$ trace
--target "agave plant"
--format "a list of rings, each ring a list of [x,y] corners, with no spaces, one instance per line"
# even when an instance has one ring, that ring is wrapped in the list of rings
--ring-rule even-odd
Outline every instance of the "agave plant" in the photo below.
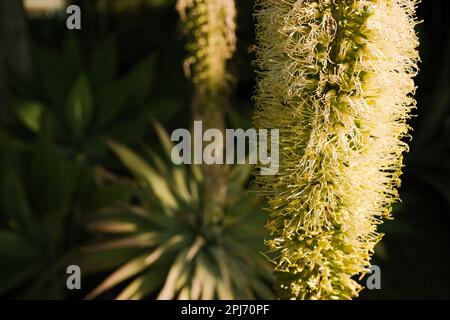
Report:
[[[37,134],[43,130],[47,131],[50,136],[68,156],[82,155],[92,162],[107,160],[107,149],[102,140],[103,136],[111,137],[123,143],[134,143],[148,132],[147,121],[157,115],[161,120],[171,118],[180,107],[176,99],[163,96],[157,97],[150,95],[155,75],[155,54],[151,53],[140,61],[128,72],[123,75],[119,74],[118,52],[114,38],[109,38],[94,51],[91,56],[83,57],[78,39],[70,33],[64,40],[63,48],[59,51],[39,47],[35,49],[35,59],[37,67],[36,80],[32,84],[22,80],[16,74],[11,79],[12,111],[22,125],[14,129],[23,135]]]
[[[77,243],[79,233],[82,229],[83,214],[91,203],[91,197],[96,191],[89,169],[81,159],[67,160],[60,157],[55,147],[47,137],[40,135],[36,144],[29,150],[5,135],[0,134],[0,173],[2,178],[0,185],[0,296],[10,298],[33,299],[61,299],[68,293],[65,289],[65,269],[68,265],[63,262],[66,252]]]
[[[82,269],[100,271],[99,266],[105,266],[103,270],[110,268],[116,263],[116,269],[86,297],[91,299],[115,288],[116,299],[140,299],[147,298],[170,299],[234,299],[271,298],[271,271],[265,259],[260,253],[265,235],[263,224],[265,218],[261,211],[261,205],[253,194],[244,191],[249,175],[249,168],[245,166],[235,167],[230,175],[225,218],[219,222],[211,222],[205,209],[202,171],[196,166],[186,167],[170,165],[171,142],[163,128],[157,125],[157,130],[165,151],[162,156],[150,151],[148,161],[122,145],[109,140],[110,147],[134,176],[136,181],[127,182],[135,200],[118,207],[100,210],[88,223],[88,229],[97,236],[96,242],[81,249],[79,263]]]

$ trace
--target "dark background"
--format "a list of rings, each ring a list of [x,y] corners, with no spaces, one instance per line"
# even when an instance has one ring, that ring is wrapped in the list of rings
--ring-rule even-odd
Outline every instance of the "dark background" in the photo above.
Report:
[[[157,118],[170,131],[175,128],[189,127],[190,112],[189,103],[191,87],[183,74],[181,62],[185,56],[178,15],[174,9],[174,1],[112,1],[113,5],[104,10],[96,9],[102,1],[74,1],[82,7],[82,30],[69,32],[65,26],[66,13],[46,15],[28,15],[25,26],[9,26],[4,17],[7,11],[7,1],[2,0],[0,7],[0,63],[0,105],[0,135],[14,138],[18,145],[34,144],[36,136],[21,124],[13,109],[16,102],[31,99],[57,104],[59,92],[66,92],[65,79],[78,74],[80,69],[103,70],[108,69],[108,64],[99,53],[96,62],[91,62],[102,45],[108,40],[116,44],[118,66],[116,74],[122,76],[151,54],[153,63],[140,65],[142,69],[130,83],[135,85],[137,92],[142,92],[139,86],[149,81],[142,99],[130,98],[130,107],[119,112],[99,131],[96,125],[91,123],[82,135],[63,127],[54,135],[54,141],[68,158],[83,156],[90,165],[95,166],[100,164],[122,173],[123,171],[110,154],[96,142],[100,137],[108,136],[138,150],[144,141],[155,148],[159,148],[149,122]],[[386,235],[379,245],[373,262],[382,268],[382,290],[363,290],[360,299],[450,299],[450,31],[447,4],[445,0],[425,0],[418,6],[418,17],[423,21],[418,27],[421,57],[420,72],[416,82],[418,106],[411,124],[413,128],[410,152],[405,157],[405,167],[400,194],[403,201],[395,206],[393,215],[396,219],[382,226]],[[255,75],[252,68],[251,47],[254,41],[253,3],[249,0],[238,0],[238,50],[229,67],[235,78],[235,88],[232,98],[233,109],[227,112],[228,126],[233,127],[249,127]],[[29,40],[29,48],[17,47],[25,33]],[[84,242],[83,233],[73,237],[72,243]],[[91,82],[97,83],[100,91],[102,80],[94,78]],[[55,64],[65,54],[64,62]],[[52,73],[55,77],[49,80]]]

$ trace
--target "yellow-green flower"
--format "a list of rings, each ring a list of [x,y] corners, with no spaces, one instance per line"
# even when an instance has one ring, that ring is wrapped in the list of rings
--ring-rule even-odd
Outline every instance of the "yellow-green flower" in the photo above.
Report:
[[[270,217],[267,224],[272,236],[267,242],[269,249],[268,257],[273,261],[279,281],[278,287],[281,298],[304,299],[349,299],[357,295],[361,288],[354,278],[367,270],[374,247],[382,235],[377,232],[377,225],[390,216],[391,206],[398,198],[403,153],[409,149],[403,139],[409,135],[407,121],[416,103],[412,96],[415,90],[413,79],[417,72],[418,52],[418,39],[414,29],[417,22],[415,15],[417,0],[258,0],[256,8],[257,26],[257,66],[259,70],[255,101],[257,108],[254,117],[255,125],[260,128],[280,128],[280,170],[277,176],[258,176],[255,181],[260,189],[269,194]]]

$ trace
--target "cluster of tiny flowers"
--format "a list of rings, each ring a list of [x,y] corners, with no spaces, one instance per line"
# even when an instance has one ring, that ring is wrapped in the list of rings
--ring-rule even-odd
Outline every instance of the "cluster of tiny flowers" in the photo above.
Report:
[[[407,122],[415,105],[413,97],[415,86],[413,79],[417,72],[418,57],[415,13],[417,0],[258,0],[256,7],[257,28],[256,65],[258,69],[254,123],[257,128],[275,128],[280,130],[280,168],[278,176],[256,176],[256,186],[268,195],[270,215],[267,224],[271,237],[267,241],[269,259],[274,263],[280,297],[290,299],[352,299],[362,288],[355,278],[366,273],[375,246],[382,236],[376,229],[385,217],[389,219],[392,205],[398,198],[403,153],[409,149],[404,140],[409,137]]]
[[[185,71],[199,90],[222,90],[230,79],[226,69],[226,63],[233,55],[236,46],[235,23],[236,10],[234,0],[179,0],[177,6],[179,12],[183,23],[183,28],[187,36],[187,50],[189,55],[185,62]]]

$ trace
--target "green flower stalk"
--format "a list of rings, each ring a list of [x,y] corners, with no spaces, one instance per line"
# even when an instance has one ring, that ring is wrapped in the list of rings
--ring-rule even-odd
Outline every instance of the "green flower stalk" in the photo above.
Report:
[[[227,62],[232,58],[236,45],[236,35],[235,28],[236,10],[234,0],[178,0],[177,9],[180,13],[183,29],[186,35],[188,56],[185,60],[184,67],[186,75],[191,79],[194,86],[194,93],[192,105],[193,120],[202,120],[204,129],[216,128],[225,133],[225,113],[229,106],[229,96],[232,78],[227,70]],[[205,204],[210,207],[206,210],[215,219],[221,220],[223,213],[223,208],[227,192],[227,167],[220,165],[204,165],[203,169],[205,178]]]
[[[177,4],[177,9],[180,14],[184,30],[187,35],[188,41],[187,46],[188,56],[185,61],[185,69],[186,73],[192,80],[195,85],[197,90],[205,92],[205,91],[218,92],[227,89],[230,78],[226,68],[227,61],[232,58],[236,46],[235,23],[236,10],[234,0],[179,0]]]
[[[269,195],[270,216],[267,225],[272,235],[267,242],[268,256],[274,264],[281,298],[300,299],[348,299],[357,296],[362,287],[354,277],[366,273],[375,246],[382,236],[376,229],[382,220],[390,217],[391,206],[398,198],[403,153],[409,149],[403,138],[408,137],[410,112],[415,107],[413,78],[418,70],[418,39],[414,29],[417,22],[415,15],[417,0],[259,0],[256,6],[257,30],[257,54],[256,63],[259,70],[255,101],[257,108],[253,119],[257,128],[278,128],[280,132],[280,170],[277,176],[256,176],[257,187]]]

